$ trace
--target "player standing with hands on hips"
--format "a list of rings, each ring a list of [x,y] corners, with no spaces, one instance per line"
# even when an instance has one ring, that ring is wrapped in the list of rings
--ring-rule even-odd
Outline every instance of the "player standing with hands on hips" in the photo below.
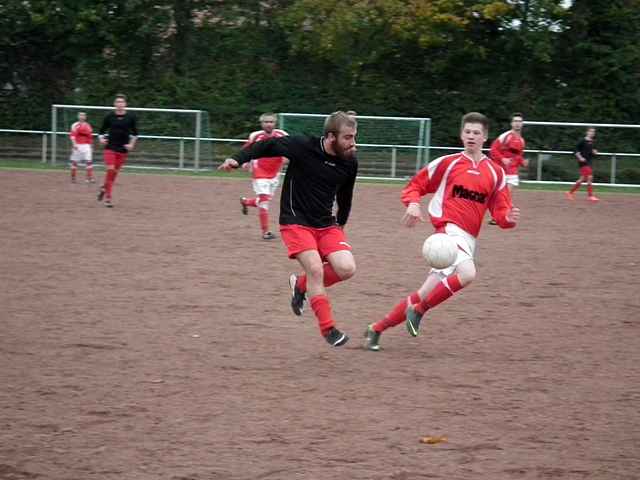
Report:
[[[101,202],[104,198],[104,206],[112,208],[112,190],[117,176],[127,159],[128,153],[134,149],[136,144],[138,135],[136,116],[126,111],[127,103],[125,94],[116,94],[114,102],[114,111],[105,116],[99,134],[100,143],[105,145],[103,156],[106,169],[105,179],[97,198]]]
[[[599,153],[594,147],[594,141],[596,133],[596,129],[592,127],[587,129],[585,137],[577,144],[575,151],[575,155],[578,160],[578,164],[580,169],[580,176],[570,191],[565,193],[568,200],[575,200],[574,193],[579,189],[583,182],[587,182],[588,201],[599,202],[599,198],[594,195],[592,183],[593,179],[593,171],[592,166],[593,158]]]
[[[72,124],[70,131],[70,139],[72,143],[72,152],[70,156],[71,168],[71,179],[72,183],[76,183],[78,162],[85,162],[86,168],[86,183],[95,183],[95,179],[93,175],[92,155],[93,133],[92,127],[87,121],[87,116],[85,112],[78,112],[77,117],[78,121]]]
[[[440,270],[432,269],[421,287],[403,299],[381,320],[368,326],[365,333],[367,350],[379,351],[379,343],[382,332],[405,321],[410,335],[417,337],[422,317],[426,311],[435,307],[472,282],[476,276],[474,258],[477,237],[487,208],[500,227],[511,228],[515,226],[520,217],[520,210],[512,205],[510,191],[506,186],[505,171],[482,153],[482,148],[488,137],[489,120],[483,114],[472,112],[462,116],[460,137],[464,147],[463,152],[445,156],[435,159],[413,177],[402,191],[401,199],[407,208],[402,220],[407,227],[413,227],[420,221],[425,221],[420,205],[421,198],[430,193],[434,194],[429,203],[428,210],[431,222],[438,233],[445,233],[454,239],[458,246],[457,258],[451,266]]]
[[[283,242],[287,248],[289,258],[297,260],[305,273],[301,275],[290,275],[290,286],[292,290],[291,306],[294,314],[301,315],[307,297],[317,319],[321,334],[331,346],[342,346],[348,341],[348,336],[336,328],[330,302],[325,288],[353,276],[356,268],[355,261],[343,229],[349,217],[358,166],[356,152],[357,121],[354,112],[336,111],[325,119],[323,137],[303,136],[286,136],[258,142],[225,160],[218,169],[228,171],[255,158],[284,156],[290,159],[281,194],[279,223]],[[334,200],[338,204],[335,218],[332,211]]]
[[[269,227],[269,204],[279,184],[279,173],[286,158],[280,157],[266,157],[252,160],[244,166],[250,166],[252,178],[252,187],[257,197],[249,199],[244,197],[240,198],[242,213],[248,215],[248,207],[258,207],[260,225],[263,239],[270,240],[275,238]],[[265,113],[260,116],[262,130],[252,132],[243,148],[247,148],[259,141],[280,137],[288,135],[285,131],[275,128],[277,117],[274,113]]]

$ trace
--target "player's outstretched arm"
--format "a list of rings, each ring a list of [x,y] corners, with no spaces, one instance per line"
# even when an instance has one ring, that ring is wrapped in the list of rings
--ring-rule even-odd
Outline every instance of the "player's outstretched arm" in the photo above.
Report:
[[[231,158],[227,158],[221,165],[219,165],[217,169],[220,170],[224,171],[229,172],[234,169],[238,168],[239,164],[235,159]]]

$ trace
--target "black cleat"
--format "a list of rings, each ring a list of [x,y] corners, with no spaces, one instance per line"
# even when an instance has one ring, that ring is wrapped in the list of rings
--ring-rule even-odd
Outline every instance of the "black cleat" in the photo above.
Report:
[[[408,331],[411,336],[416,337],[418,336],[422,314],[416,312],[413,305],[409,305],[406,310],[406,326]]]
[[[325,337],[326,341],[332,346],[336,347],[346,344],[349,339],[349,337],[334,327],[333,327]]]
[[[381,333],[373,330],[373,324],[368,325],[364,335],[366,339],[365,345],[365,349],[373,351],[378,351],[381,349],[379,344]]]
[[[97,201],[100,202],[102,201],[105,195],[105,191],[104,187],[101,187],[98,193],[97,197]]]
[[[297,275],[292,274],[289,279],[289,284],[292,291],[291,303],[291,307],[293,312],[296,316],[301,316],[304,310],[304,306],[306,299],[306,294],[298,289],[296,285],[297,281]]]
[[[110,199],[106,199],[104,202],[104,206],[108,208],[113,208],[113,205]]]
[[[492,219],[487,223],[490,225],[497,225],[497,222],[493,219]]]
[[[244,203],[246,199],[245,197],[241,197],[240,200],[241,206],[241,210],[243,215],[248,215],[248,208]]]
[[[274,234],[272,232],[268,231],[269,232],[265,232],[262,236],[262,239],[265,240],[271,240],[276,238]]]

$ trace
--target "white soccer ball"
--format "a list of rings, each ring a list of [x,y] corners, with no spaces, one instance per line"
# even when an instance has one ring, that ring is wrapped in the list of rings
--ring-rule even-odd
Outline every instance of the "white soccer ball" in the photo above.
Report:
[[[423,256],[429,265],[435,269],[443,269],[452,265],[456,259],[458,252],[458,246],[454,239],[448,235],[443,233],[435,233],[428,237],[423,244],[422,252]]]

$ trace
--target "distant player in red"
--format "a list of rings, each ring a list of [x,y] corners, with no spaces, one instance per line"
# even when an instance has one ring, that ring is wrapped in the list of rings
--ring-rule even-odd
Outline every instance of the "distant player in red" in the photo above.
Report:
[[[407,207],[403,220],[406,226],[413,227],[420,221],[425,221],[420,205],[421,198],[427,194],[433,193],[428,208],[431,221],[436,231],[453,237],[459,247],[458,256],[452,266],[441,270],[431,269],[423,285],[416,291],[404,298],[381,320],[368,326],[365,333],[367,349],[375,351],[380,349],[379,343],[382,332],[405,321],[410,335],[417,337],[421,320],[426,311],[442,303],[474,280],[476,275],[474,257],[477,239],[485,213],[488,209],[501,228],[513,228],[519,218],[520,210],[512,205],[510,192],[506,185],[505,174],[503,170],[482,153],[482,147],[488,136],[488,118],[474,111],[463,116],[460,135],[464,148],[463,152],[441,157],[432,161],[412,178],[402,192],[402,201]]]
[[[72,151],[70,156],[71,168],[71,179],[72,183],[76,183],[76,179],[78,162],[85,162],[86,168],[86,183],[95,183],[95,179],[93,173],[92,157],[93,131],[91,126],[87,121],[87,116],[85,112],[79,112],[77,117],[78,121],[72,124],[69,135],[72,145]]]
[[[599,202],[599,198],[594,195],[592,183],[593,179],[593,171],[592,166],[593,158],[597,155],[598,151],[594,147],[594,141],[596,133],[596,129],[592,127],[587,129],[585,137],[577,144],[575,151],[575,155],[578,160],[578,164],[580,169],[580,176],[570,191],[565,193],[568,200],[575,200],[574,193],[579,189],[583,182],[587,182],[588,201]]]
[[[249,199],[245,197],[241,198],[242,213],[248,215],[248,207],[258,207],[260,225],[263,239],[268,240],[275,238],[269,227],[269,217],[268,213],[270,202],[279,184],[279,174],[285,159],[282,155],[277,157],[267,157],[255,159],[244,165],[248,165],[252,175],[252,184],[256,197]],[[276,128],[277,116],[272,113],[265,113],[260,116],[262,130],[252,132],[243,148],[247,148],[257,142],[273,138],[277,138],[288,135],[285,131]]]
[[[126,162],[128,153],[134,149],[136,144],[138,135],[136,116],[126,111],[127,105],[126,95],[117,94],[114,101],[114,111],[106,115],[99,133],[100,143],[106,146],[103,154],[105,165],[107,169],[104,182],[97,197],[98,201],[104,200],[104,205],[109,208],[113,206],[112,201],[112,191],[117,175]]]
[[[511,190],[519,185],[519,177],[518,170],[520,166],[528,166],[528,162],[524,157],[525,141],[522,136],[523,120],[523,115],[520,113],[514,113],[511,117],[511,130],[505,132],[495,139],[491,146],[490,153],[490,157],[500,165],[505,170],[507,187]]]

